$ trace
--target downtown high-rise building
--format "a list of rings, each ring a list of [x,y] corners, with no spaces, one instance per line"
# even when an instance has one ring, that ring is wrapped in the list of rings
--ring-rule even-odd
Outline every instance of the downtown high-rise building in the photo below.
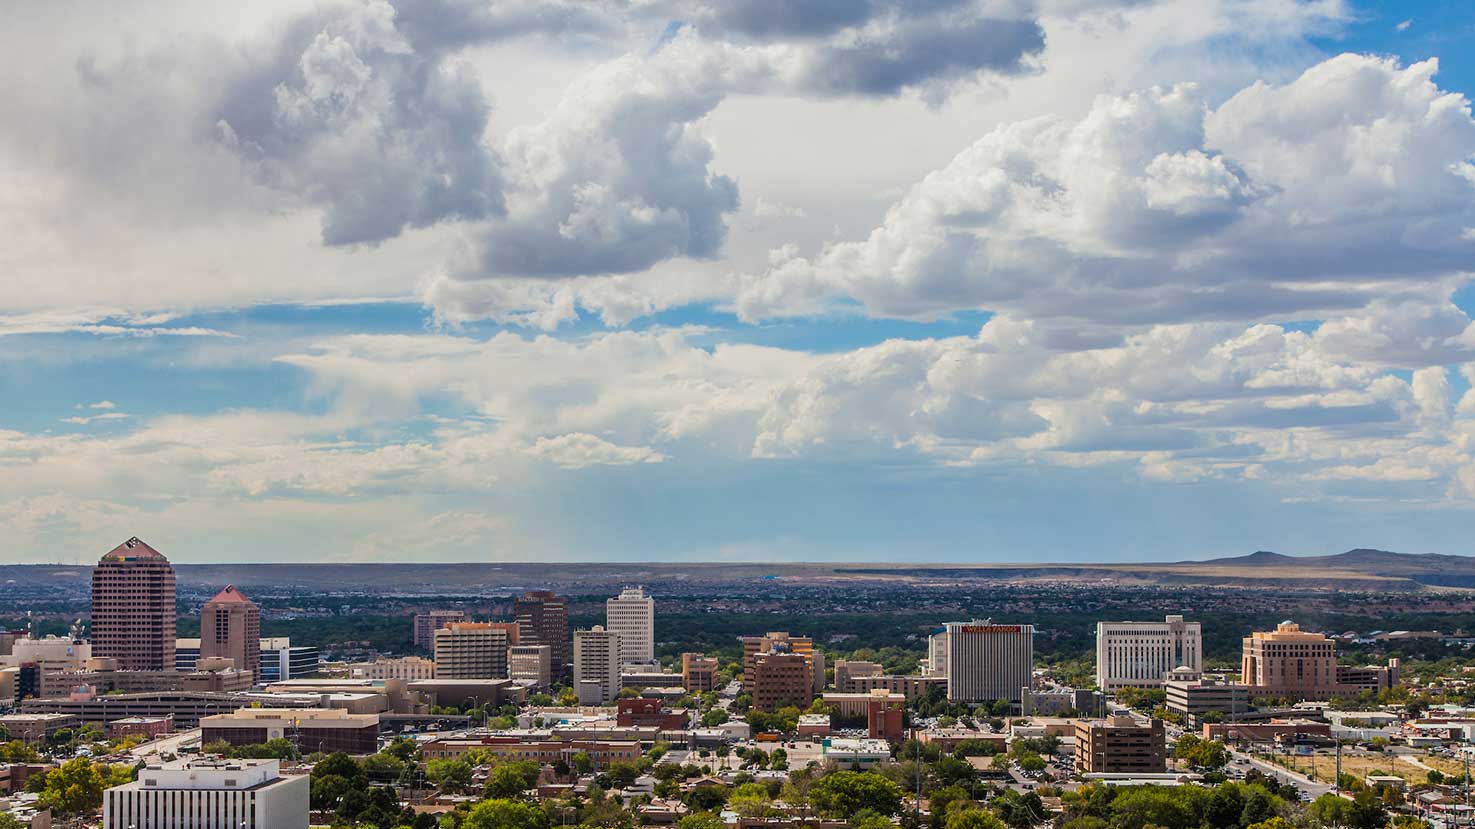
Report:
[[[1114,691],[1125,687],[1162,688],[1169,673],[1180,668],[1187,668],[1194,672],[1202,671],[1202,643],[1200,623],[1185,621],[1182,615],[1170,615],[1162,622],[1098,622],[1096,650],[1097,686],[1103,691]]]
[[[260,608],[233,585],[229,585],[203,606],[200,621],[200,655],[202,659],[216,657],[232,659],[235,667],[244,671],[251,671],[255,682],[261,682],[260,671],[261,655]]]
[[[440,679],[503,679],[508,677],[508,650],[519,643],[520,627],[515,623],[469,622],[454,622],[434,632],[434,648],[435,678]]]
[[[174,570],[163,555],[135,536],[104,555],[92,572],[91,633],[92,656],[114,658],[121,670],[175,670],[176,582]]]
[[[514,602],[513,612],[519,626],[519,644],[548,645],[551,650],[551,672],[555,681],[567,676],[571,664],[569,615],[567,599],[548,591],[530,591],[525,593]]]
[[[606,601],[606,629],[620,636],[621,646],[620,661],[625,664],[641,664],[654,662],[654,601],[640,587],[624,588],[618,596]]]
[[[954,702],[1020,701],[1023,690],[1032,686],[1033,674],[1033,625],[995,624],[989,621],[948,622],[945,627],[947,652],[946,661],[947,700]]]
[[[581,705],[599,705],[611,703],[620,693],[620,668],[621,636],[596,625],[592,629],[575,631],[573,642],[573,668],[574,690]]]
[[[424,612],[416,613],[413,620],[413,643],[416,648],[422,648],[428,650],[433,648],[435,631],[440,629],[453,622],[471,621],[463,610],[433,610]]]

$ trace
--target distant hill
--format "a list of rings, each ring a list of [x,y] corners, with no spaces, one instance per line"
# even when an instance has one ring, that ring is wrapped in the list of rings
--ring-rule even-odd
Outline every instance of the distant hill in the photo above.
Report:
[[[1422,584],[1445,586],[1475,587],[1475,557],[1432,553],[1413,554],[1360,548],[1333,555],[1313,556],[1292,556],[1266,551],[1260,551],[1244,556],[1222,558],[1197,562],[1179,562],[1184,566],[1200,566],[1258,568],[1271,567],[1316,570],[1336,570],[1392,578],[1406,578]]]

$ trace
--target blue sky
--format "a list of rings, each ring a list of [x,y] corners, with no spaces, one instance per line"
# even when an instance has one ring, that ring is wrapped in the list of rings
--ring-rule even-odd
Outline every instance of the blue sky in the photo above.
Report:
[[[770,20],[761,2],[680,0],[638,11],[596,3],[361,0],[328,6],[165,4],[154,18],[94,25],[85,3],[28,9],[0,42],[27,70],[0,85],[11,123],[0,127],[1,214],[12,239],[0,262],[0,514],[11,540],[0,561],[84,561],[137,534],[178,560],[753,560],[1024,561],[1171,560],[1252,552],[1328,553],[1356,547],[1463,554],[1475,493],[1475,292],[1467,279],[1475,249],[1475,11],[1459,2],[1345,3],[1329,0],[873,4],[859,17]]]

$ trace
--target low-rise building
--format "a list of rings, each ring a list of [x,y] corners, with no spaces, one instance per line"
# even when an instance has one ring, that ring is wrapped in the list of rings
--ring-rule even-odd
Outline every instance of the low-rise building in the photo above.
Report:
[[[561,760],[571,765],[574,755],[581,753],[587,755],[598,769],[616,762],[635,762],[642,754],[641,743],[634,741],[579,740],[523,739],[516,736],[493,736],[436,739],[422,744],[422,758],[427,761],[437,759],[454,759],[474,751],[504,760],[531,760],[541,764],[554,764]]]
[[[435,664],[433,660],[418,656],[408,656],[392,659],[381,658],[370,662],[356,663],[349,666],[351,678],[416,680],[436,678]]]
[[[796,730],[798,736],[803,739],[810,739],[829,736],[831,732],[831,716],[826,714],[803,714],[798,718]]]
[[[1273,720],[1269,722],[1245,722],[1205,723],[1202,727],[1202,736],[1206,739],[1260,743],[1295,741],[1307,741],[1318,742],[1331,740],[1331,727],[1330,723],[1307,720]]]
[[[282,776],[278,760],[220,760],[198,759],[147,764],[140,770],[136,781],[104,791],[103,829],[308,829],[309,780],[308,776]]]
[[[1243,684],[1218,681],[1169,679],[1165,684],[1167,710],[1181,715],[1189,726],[1195,728],[1207,720],[1231,720],[1250,709],[1250,687]]]
[[[1152,719],[1147,725],[1141,725],[1129,716],[1120,715],[1101,720],[1082,720],[1077,723],[1075,731],[1075,760],[1077,770],[1083,773],[1133,774],[1161,774],[1166,772],[1166,733],[1162,720]]]
[[[10,739],[19,740],[32,745],[43,745],[61,729],[74,729],[82,724],[77,717],[62,713],[17,713],[0,715],[0,728],[10,735]]]
[[[162,717],[128,717],[116,720],[108,724],[106,733],[109,739],[117,739],[134,736],[150,740],[173,731],[173,719],[170,715]]]
[[[869,738],[861,739],[827,738],[822,741],[821,756],[824,761],[831,761],[843,769],[859,768],[866,769],[891,761],[891,746],[886,740]]]
[[[688,652],[682,654],[682,668],[683,686],[688,692],[699,693],[717,690],[718,660],[714,657],[707,656],[701,653]]]
[[[379,718],[378,714],[355,714],[333,709],[242,709],[232,714],[207,717],[200,722],[202,745],[222,741],[234,746],[261,744],[271,739],[288,739],[304,754],[342,752],[358,755],[374,754],[378,747]]]

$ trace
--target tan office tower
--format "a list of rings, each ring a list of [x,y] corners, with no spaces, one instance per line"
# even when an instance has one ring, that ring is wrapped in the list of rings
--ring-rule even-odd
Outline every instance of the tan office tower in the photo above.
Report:
[[[687,691],[697,693],[717,690],[718,661],[716,657],[709,657],[702,653],[688,652],[682,654],[682,665],[683,685]]]
[[[1347,694],[1338,681],[1335,643],[1323,634],[1302,631],[1299,625],[1290,621],[1282,621],[1273,632],[1255,632],[1242,640],[1242,683],[1251,687],[1252,695],[1279,696],[1295,700],[1321,700]]]
[[[599,626],[595,626],[589,630],[576,631],[573,638],[574,664],[574,689],[581,705],[599,705],[608,704],[616,698],[620,691],[620,636]]]
[[[175,573],[165,557],[135,536],[104,555],[92,572],[92,656],[115,658],[121,670],[175,670],[176,592]]]
[[[530,681],[537,690],[547,690],[551,684],[551,648],[547,645],[515,645],[508,648],[508,678],[512,680]]]
[[[567,599],[548,591],[529,591],[514,602],[514,612],[520,631],[519,644],[548,645],[551,650],[551,672],[555,681],[568,676],[571,665],[571,635],[569,625]]]
[[[454,622],[434,632],[435,679],[504,679],[508,677],[508,652],[510,647],[519,644],[519,627],[516,623]]]
[[[744,690],[752,691],[751,682],[754,658],[759,654],[777,650],[805,655],[809,659],[813,678],[813,693],[823,692],[825,682],[825,664],[823,654],[815,649],[811,637],[793,636],[786,632],[770,632],[760,636],[747,636],[741,637],[744,653]]]
[[[232,659],[237,669],[252,672],[254,682],[261,682],[260,609],[233,585],[229,585],[202,607],[200,625],[200,658],[220,657]]]
[[[621,662],[625,664],[644,664],[654,661],[653,649],[654,603],[641,587],[626,588],[616,597],[607,600],[606,629],[621,636]]]
[[[752,663],[750,684],[753,710],[771,712],[786,706],[793,706],[803,710],[813,702],[814,692],[811,655],[785,651],[782,645],[776,645],[773,651],[755,654]]]

